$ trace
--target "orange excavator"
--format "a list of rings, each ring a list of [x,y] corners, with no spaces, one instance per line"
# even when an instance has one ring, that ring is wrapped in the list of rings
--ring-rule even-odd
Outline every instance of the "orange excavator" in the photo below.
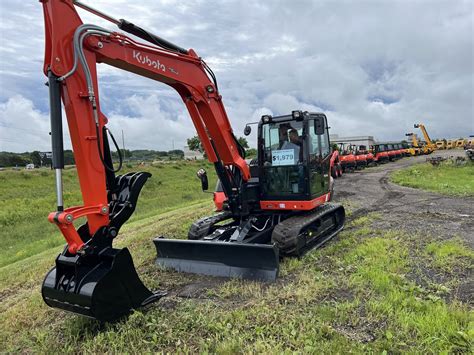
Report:
[[[43,73],[48,77],[53,163],[56,179],[57,209],[49,214],[49,221],[59,228],[67,243],[63,251],[56,259],[55,267],[47,274],[42,286],[42,298],[50,306],[106,321],[114,320],[126,314],[132,309],[146,305],[164,296],[164,292],[151,292],[141,281],[134,267],[131,255],[127,248],[117,249],[112,245],[122,226],[134,212],[142,188],[151,175],[145,171],[117,175],[122,161],[117,143],[107,127],[108,120],[100,106],[96,64],[103,63],[166,84],[177,91],[186,106],[209,160],[213,163],[223,193],[216,192],[219,213],[196,221],[190,228],[187,240],[156,238],[154,242],[158,253],[157,264],[180,271],[263,280],[274,280],[278,274],[280,256],[300,255],[325,243],[343,229],[345,213],[341,205],[329,203],[332,194],[331,161],[332,156],[327,118],[323,113],[313,113],[296,110],[287,115],[278,116],[264,115],[258,123],[258,159],[253,175],[245,160],[245,152],[234,135],[212,70],[193,49],[185,49],[167,41],[126,20],[118,20],[77,0],[42,0],[46,39]],[[62,115],[62,105],[66,114],[83,202],[81,206],[65,207],[63,202],[62,171],[64,167]],[[121,32],[82,22],[75,8],[81,8],[116,25]],[[119,155],[119,166],[115,168],[111,156],[109,136]],[[197,173],[204,190],[208,188],[207,173],[201,168]],[[82,216],[87,221],[77,228],[74,224]]]
[[[357,166],[356,163],[356,158],[352,151],[350,150],[351,145],[347,143],[338,143],[339,156],[342,169],[343,173],[350,172],[354,172]]]

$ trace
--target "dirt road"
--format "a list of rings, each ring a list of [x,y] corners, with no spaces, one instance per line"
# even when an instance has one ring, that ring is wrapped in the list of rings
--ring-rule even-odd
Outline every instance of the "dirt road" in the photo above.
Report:
[[[474,197],[453,197],[411,188],[399,186],[389,182],[389,176],[393,171],[426,161],[426,156],[413,157],[405,158],[398,161],[367,169],[350,174],[346,174],[341,178],[336,180],[334,200],[338,202],[346,202],[355,209],[350,218],[356,218],[371,212],[377,212],[382,214],[382,218],[376,222],[380,228],[403,230],[411,234],[428,235],[437,238],[449,238],[457,236],[465,240],[467,244],[474,248]],[[436,151],[432,156],[464,156],[464,150]]]

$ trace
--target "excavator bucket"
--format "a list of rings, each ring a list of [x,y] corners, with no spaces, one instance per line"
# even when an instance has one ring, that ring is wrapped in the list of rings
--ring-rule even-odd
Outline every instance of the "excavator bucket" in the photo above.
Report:
[[[274,245],[242,243],[218,241],[192,240],[187,240],[157,238],[153,239],[157,250],[158,257],[156,262],[159,266],[173,269],[180,272],[184,272],[226,277],[234,277],[246,279],[265,281],[273,281],[277,278],[279,270],[279,254],[278,250]]]
[[[56,266],[47,275],[42,286],[42,295],[45,303],[52,307],[62,309],[94,318],[101,321],[113,321],[129,313],[132,309],[144,306],[164,296],[163,292],[152,292],[146,288],[139,278],[135,270],[132,258],[127,248],[119,249],[108,247],[97,255],[91,256],[68,256],[64,252],[56,258]]]

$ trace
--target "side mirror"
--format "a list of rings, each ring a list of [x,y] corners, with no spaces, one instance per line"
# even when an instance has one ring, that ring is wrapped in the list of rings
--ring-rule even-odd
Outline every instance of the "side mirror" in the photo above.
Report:
[[[325,123],[323,118],[319,117],[314,120],[314,131],[316,135],[321,135],[325,134]]]
[[[244,129],[244,135],[246,136],[250,135],[251,131],[251,127],[248,125],[246,125]]]
[[[203,169],[199,169],[197,172],[197,177],[201,180],[202,190],[204,191],[208,190],[209,185],[208,181],[207,172]]]

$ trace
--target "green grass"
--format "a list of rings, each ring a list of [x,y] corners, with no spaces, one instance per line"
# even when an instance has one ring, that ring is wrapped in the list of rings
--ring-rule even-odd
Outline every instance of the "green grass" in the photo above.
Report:
[[[48,222],[47,215],[56,208],[56,200],[54,182],[54,172],[48,169],[27,171],[0,171],[0,238],[2,245],[0,252],[0,267],[36,254],[53,247],[64,244],[64,239],[58,231],[57,227]],[[209,173],[211,190],[215,183],[215,174],[211,164],[202,161],[160,163],[138,168],[127,164],[120,174],[132,171],[147,171],[152,174],[152,178],[148,180],[143,189],[136,209],[130,221],[137,220],[181,206],[210,199],[210,195],[202,192],[200,182],[195,175],[196,171],[201,167],[205,167]],[[81,205],[82,201],[75,169],[65,169],[64,174],[64,200],[67,207]]]
[[[464,196],[474,196],[474,164],[468,163],[462,166],[457,166],[451,163],[443,163],[438,166],[433,166],[428,163],[415,165],[408,168],[396,171],[391,176],[391,181],[401,185],[449,195]]]
[[[135,215],[123,228],[114,245],[130,248],[139,276],[150,289],[168,290],[168,296],[147,308],[135,311],[127,318],[113,324],[99,322],[47,307],[42,300],[40,290],[42,280],[62,248],[63,239],[46,219],[48,212],[54,209],[54,180],[50,171],[1,172],[0,230],[3,247],[0,254],[0,343],[4,352],[47,353],[81,352],[90,353],[145,353],[156,352],[189,353],[471,353],[474,335],[472,307],[456,294],[457,287],[465,282],[474,260],[474,251],[459,238],[440,240],[433,236],[420,237],[397,230],[377,230],[373,222],[385,217],[380,213],[370,213],[347,223],[344,231],[324,248],[310,253],[301,258],[289,258],[282,261],[279,279],[274,283],[261,283],[235,279],[230,280],[178,273],[161,269],[154,265],[155,249],[151,240],[158,235],[182,239],[194,220],[212,213],[213,206],[209,195],[202,193],[194,171],[204,163],[181,162],[141,168],[154,176],[145,186]],[[67,205],[80,204],[80,197],[73,169],[65,171]],[[194,297],[184,297],[181,292],[191,285],[198,287]]]
[[[431,242],[426,247],[426,252],[432,257],[432,261],[435,266],[449,272],[453,270],[453,268],[471,268],[474,261],[474,252],[463,242],[459,239],[451,239],[453,240]]]
[[[285,259],[281,265],[281,275],[276,283],[262,283],[239,280],[215,279],[203,276],[182,274],[159,269],[154,265],[155,251],[150,238],[158,234],[177,237],[183,235],[194,220],[213,211],[211,203],[206,202],[134,221],[125,225],[116,245],[129,247],[141,278],[151,289],[167,289],[169,295],[147,309],[135,311],[130,317],[114,324],[104,324],[47,307],[41,300],[40,291],[41,278],[51,266],[60,248],[48,249],[41,253],[0,268],[0,342],[6,352],[40,352],[44,353],[83,352],[99,353],[107,352],[238,353],[349,353],[443,353],[472,351],[472,312],[467,304],[439,296],[449,294],[451,290],[433,279],[430,288],[418,284],[410,275],[422,266],[428,270],[440,270],[438,261],[448,258],[448,265],[467,265],[466,246],[456,239],[445,241],[428,241],[397,231],[373,229],[372,222],[380,214],[369,214],[347,224],[345,231],[324,248],[308,254],[300,259]],[[195,298],[180,297],[178,293],[189,284],[207,284]],[[447,282],[461,281],[454,269],[446,274]]]

